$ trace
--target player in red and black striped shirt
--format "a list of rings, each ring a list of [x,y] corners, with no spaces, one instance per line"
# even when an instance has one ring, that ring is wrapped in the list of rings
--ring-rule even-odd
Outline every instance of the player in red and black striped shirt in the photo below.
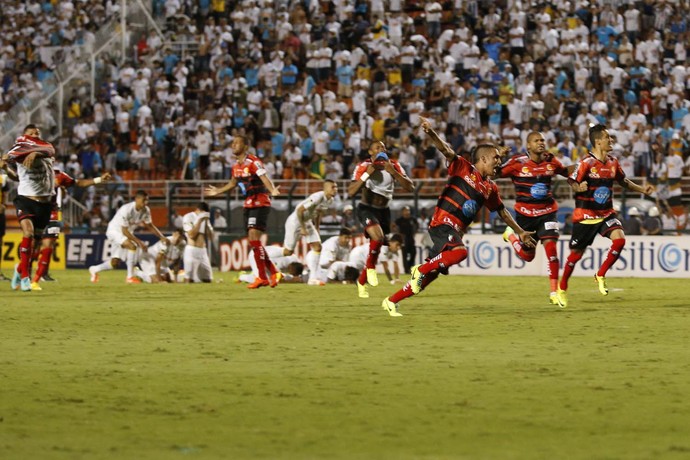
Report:
[[[636,184],[626,177],[616,158],[609,155],[613,148],[613,143],[606,126],[600,124],[589,129],[589,137],[592,149],[588,156],[579,162],[569,181],[576,190],[576,208],[573,214],[573,231],[569,246],[571,251],[567,259],[558,292],[558,300],[561,307],[566,307],[568,302],[566,293],[569,279],[577,262],[581,259],[585,249],[593,242],[597,234],[610,238],[613,241],[606,258],[594,277],[602,296],[608,294],[605,276],[610,267],[617,261],[625,244],[625,234],[613,208],[613,185],[615,181],[628,190],[649,195],[655,191],[654,185],[648,184],[643,186]]]
[[[467,256],[467,250],[461,240],[466,229],[474,220],[483,204],[489,209],[497,212],[507,225],[511,227],[528,248],[533,248],[536,243],[532,236],[534,232],[525,231],[505,208],[499,195],[497,186],[490,178],[499,171],[501,157],[497,148],[491,144],[483,144],[477,147],[473,164],[455,153],[451,147],[440,139],[427,120],[422,119],[421,127],[431,138],[448,161],[448,182],[437,203],[429,228],[429,234],[434,244],[426,263],[412,267],[412,276],[409,282],[400,290],[382,301],[382,307],[392,316],[402,316],[397,310],[399,301],[418,293],[437,278],[441,274],[448,274],[448,268],[463,261]]]
[[[279,195],[279,190],[268,177],[261,159],[248,153],[249,145],[245,136],[238,135],[233,138],[231,147],[237,159],[237,163],[232,168],[232,178],[225,186],[218,188],[210,185],[205,191],[205,196],[215,196],[231,190],[241,183],[246,191],[246,196],[244,204],[244,215],[249,243],[253,250],[254,257],[257,264],[259,276],[247,288],[254,289],[267,286],[275,287],[283,275],[274,266],[261,242],[260,238],[266,229],[271,203],[271,197]],[[271,274],[270,281],[266,277],[267,268]]]
[[[558,206],[552,195],[552,180],[557,174],[567,178],[574,167],[566,168],[546,150],[546,142],[542,133],[534,131],[527,136],[527,154],[517,155],[511,158],[501,167],[500,177],[510,177],[515,187],[516,194],[515,217],[518,224],[527,230],[536,232],[537,238],[542,242],[548,261],[548,271],[551,289],[550,300],[552,304],[558,304],[557,297],[559,262],[557,254],[557,243],[559,236],[559,226],[557,218]],[[510,241],[518,256],[528,262],[534,259],[535,251],[524,247],[509,226],[503,236],[505,241]]]

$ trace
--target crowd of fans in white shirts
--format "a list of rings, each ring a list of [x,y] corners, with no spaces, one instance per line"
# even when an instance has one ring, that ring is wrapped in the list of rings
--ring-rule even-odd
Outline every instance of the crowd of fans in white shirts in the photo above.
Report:
[[[585,1],[465,1],[338,0],[333,2],[269,0],[152,0],[152,15],[165,21],[163,38],[154,32],[137,37],[135,58],[120,64],[111,59],[100,63],[104,77],[95,105],[76,92],[67,105],[69,123],[60,143],[61,166],[76,177],[98,175],[101,170],[136,171],[125,178],[226,179],[233,162],[230,140],[237,132],[250,136],[253,152],[263,159],[272,178],[347,178],[371,139],[383,140],[412,178],[444,177],[445,165],[438,153],[417,131],[421,115],[460,153],[486,141],[508,144],[515,154],[524,150],[526,134],[535,129],[544,133],[550,150],[566,165],[588,154],[586,130],[589,123],[605,123],[617,140],[615,152],[629,176],[645,176],[657,184],[670,183],[670,193],[682,193],[678,180],[690,172],[690,64],[688,54],[688,2],[615,0]],[[11,0],[2,8],[0,60],[2,109],[7,109],[29,91],[40,91],[40,80],[55,63],[42,61],[40,46],[87,44],[100,23],[116,16],[119,2],[98,0],[65,2]],[[182,53],[174,43],[193,42],[192,52]]]

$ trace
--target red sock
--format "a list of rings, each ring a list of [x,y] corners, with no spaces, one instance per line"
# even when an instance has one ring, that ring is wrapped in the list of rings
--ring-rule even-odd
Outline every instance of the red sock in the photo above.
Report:
[[[41,253],[41,248],[42,250],[41,244],[41,240],[39,239],[35,239],[34,242],[32,251],[31,258],[32,263],[38,260]]]
[[[620,254],[624,247],[626,242],[625,238],[620,238],[612,241],[612,244],[605,260],[597,273],[597,276],[603,277],[614,263],[617,261],[620,256]]]
[[[33,239],[31,238],[23,237],[20,244],[19,249],[19,260],[18,271],[22,279],[30,276],[31,259],[32,251]]]
[[[583,254],[578,252],[571,252],[568,257],[565,265],[562,277],[560,283],[560,289],[565,291],[568,287],[568,281],[573,272],[574,268],[577,263],[581,258]]]
[[[375,268],[378,261],[378,257],[380,252],[380,248],[383,246],[383,241],[370,240],[369,253],[366,263],[366,268],[372,269]]]
[[[555,240],[547,240],[544,245],[544,249],[547,257],[548,262],[547,269],[550,281],[551,287],[551,291],[556,291],[557,289],[559,266],[559,261],[557,255],[557,246]]]
[[[531,262],[534,258],[536,253],[534,249],[526,249],[521,241],[518,236],[514,234],[509,234],[509,240],[517,255],[523,260],[527,262]]]
[[[366,269],[367,271],[366,265],[361,272],[358,279],[358,283],[361,285],[363,285],[367,282]]]
[[[33,279],[34,282],[39,282],[41,278],[48,270],[53,250],[51,246],[46,248],[41,249],[37,269]]]
[[[463,246],[458,249],[444,251],[435,257],[419,267],[419,271],[425,275],[431,271],[446,268],[459,263],[467,257],[467,250]]]
[[[389,297],[389,300],[395,303],[397,303],[413,295],[413,294],[408,281],[403,288]],[[436,279],[437,279],[440,273],[437,271],[425,276],[422,282],[422,291],[428,285]]]
[[[266,252],[264,247],[262,245],[262,250],[264,253],[265,259],[265,263],[266,267],[271,275],[276,274],[278,271],[274,264]]]
[[[265,262],[266,258],[265,255],[265,251],[260,241],[256,240],[248,241],[253,250],[254,259],[257,267],[259,278],[267,281],[266,272],[266,266]]]

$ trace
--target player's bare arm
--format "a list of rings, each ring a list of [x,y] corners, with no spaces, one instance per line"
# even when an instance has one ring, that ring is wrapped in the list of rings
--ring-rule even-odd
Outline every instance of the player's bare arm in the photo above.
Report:
[[[627,178],[626,178],[619,182],[622,187],[637,193],[642,193],[649,196],[656,190],[655,186],[651,184],[639,185]]]
[[[166,259],[166,254],[163,252],[159,252],[156,257],[155,262],[155,266],[156,274],[154,278],[153,276],[152,282],[156,282],[157,283],[162,281],[163,280],[162,273],[162,266],[164,262]]]
[[[579,183],[575,180],[569,177],[567,181],[574,193],[575,192],[583,192],[587,190],[588,186],[588,185],[587,181],[579,182]]]
[[[147,228],[147,229],[156,235],[159,239],[161,241],[166,245],[170,245],[171,243],[169,239],[152,223],[151,223],[143,225]]]
[[[530,248],[534,248],[537,243],[533,236],[536,232],[529,232],[524,230],[514,219],[511,213],[505,208],[504,208],[497,212],[502,220],[510,227],[514,230],[515,234],[519,236],[520,240],[524,243],[526,247]]]
[[[112,175],[108,172],[107,172],[96,178],[90,179],[77,179],[75,183],[78,187],[83,188],[88,187],[92,185],[97,185],[103,182],[108,182],[112,180]]]
[[[279,186],[275,186],[271,180],[266,174],[259,176],[260,179],[271,195],[272,196],[276,196],[280,195]]]
[[[18,176],[16,172],[9,164],[9,159],[7,155],[4,155],[0,160],[0,169],[5,171],[9,179],[14,180],[12,181],[18,182],[19,180]]]
[[[303,237],[307,235],[306,225],[306,221],[304,217],[304,215],[306,211],[304,207],[300,205],[297,209],[297,214],[298,220],[300,227],[300,233]]]
[[[189,231],[188,235],[189,239],[195,241],[199,234],[201,226],[207,221],[208,221],[209,217],[208,216],[198,219],[193,228]]]
[[[432,128],[430,123],[426,118],[420,117],[421,121],[420,125],[422,129],[430,138],[437,149],[439,149],[446,159],[447,161],[451,161],[457,156],[450,145],[439,137],[437,132]]]
[[[355,196],[365,184],[368,179],[376,170],[372,163],[367,168],[364,174],[362,174],[360,178],[352,181],[349,185],[347,191],[349,196]]]
[[[411,179],[405,175],[400,173],[393,165],[389,160],[385,162],[384,169],[402,186],[404,190],[410,192],[414,191],[415,187]]]
[[[211,197],[216,196],[229,191],[233,189],[237,186],[237,178],[233,178],[225,185],[221,187],[216,187],[212,185],[207,186],[204,191],[204,197]]]

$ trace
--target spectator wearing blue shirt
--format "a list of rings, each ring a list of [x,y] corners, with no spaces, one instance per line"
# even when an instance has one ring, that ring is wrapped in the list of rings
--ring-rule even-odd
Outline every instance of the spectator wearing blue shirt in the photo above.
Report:
[[[247,84],[248,88],[252,88],[259,85],[259,68],[258,63],[254,62],[248,66],[245,70],[245,77]]]
[[[328,131],[329,137],[329,142],[328,146],[329,152],[334,157],[337,155],[342,155],[344,149],[345,133],[341,126],[341,121],[337,118],[334,122],[334,128]]]
[[[604,47],[608,47],[610,41],[612,37],[616,38],[618,34],[614,28],[607,24],[607,20],[603,19],[599,27],[594,31],[599,41]]]
[[[342,60],[341,63],[343,65],[338,66],[336,70],[336,74],[338,81],[338,89],[337,87],[338,96],[348,98],[352,97],[352,79],[354,75],[354,70],[351,66],[347,60]]]
[[[293,88],[297,81],[298,71],[297,66],[294,65],[290,57],[286,57],[285,59],[283,68],[281,72],[281,82],[283,87],[289,90]]]
[[[489,128],[493,134],[501,135],[500,134],[501,117],[502,111],[502,107],[498,100],[494,97],[491,97],[488,104],[487,111],[489,118]]]
[[[682,121],[685,115],[689,114],[688,108],[683,105],[681,99],[678,99],[675,103],[672,112],[672,119],[674,128],[678,130],[682,129]]]
[[[282,157],[284,149],[285,140],[285,136],[278,130],[273,130],[271,138],[271,151],[273,156],[278,159]]]

